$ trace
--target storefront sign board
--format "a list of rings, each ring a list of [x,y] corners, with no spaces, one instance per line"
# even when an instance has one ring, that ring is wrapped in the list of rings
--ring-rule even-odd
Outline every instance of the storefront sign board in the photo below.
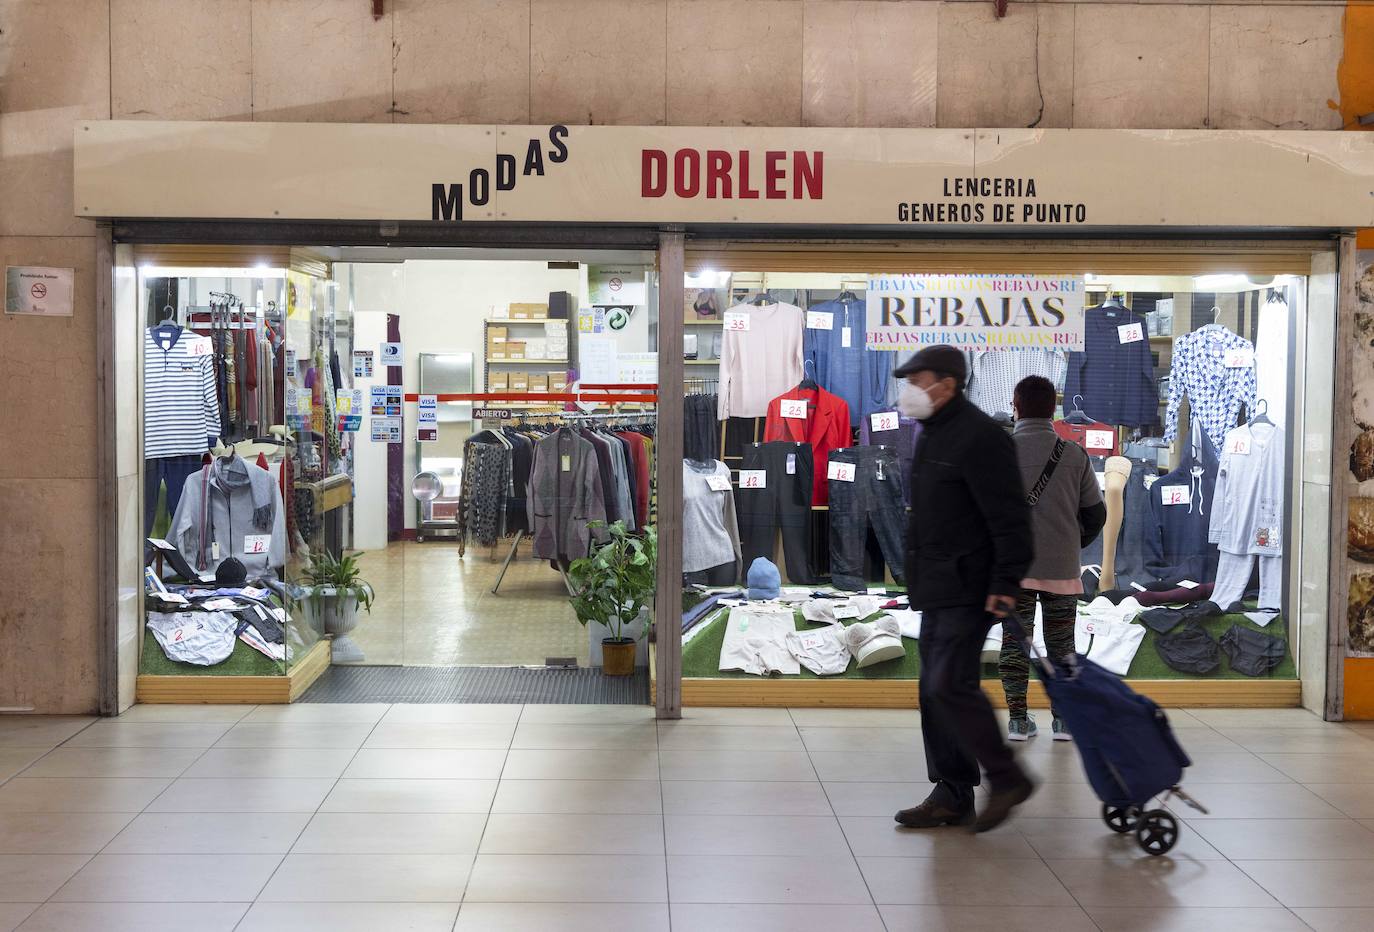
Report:
[[[1074,351],[1084,350],[1084,284],[1081,275],[1045,276],[1018,274],[933,275],[870,274],[866,293],[867,345],[869,349],[910,351],[933,345],[950,345],[960,349],[989,350],[1052,349]]]

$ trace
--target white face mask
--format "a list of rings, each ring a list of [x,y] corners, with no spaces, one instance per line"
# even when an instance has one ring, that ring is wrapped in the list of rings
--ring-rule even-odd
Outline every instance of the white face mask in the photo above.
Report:
[[[900,390],[896,405],[900,414],[908,418],[925,419],[931,416],[934,410],[933,402],[926,390],[909,382],[904,382]]]

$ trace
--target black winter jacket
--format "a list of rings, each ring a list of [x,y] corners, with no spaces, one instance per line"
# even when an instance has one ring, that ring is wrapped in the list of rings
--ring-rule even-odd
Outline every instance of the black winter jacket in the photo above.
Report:
[[[924,423],[912,464],[910,522],[907,536],[905,570],[912,609],[922,610],[961,606],[982,606],[989,594],[1016,595],[1033,555],[1032,531],[1016,452],[1010,435],[960,393]]]

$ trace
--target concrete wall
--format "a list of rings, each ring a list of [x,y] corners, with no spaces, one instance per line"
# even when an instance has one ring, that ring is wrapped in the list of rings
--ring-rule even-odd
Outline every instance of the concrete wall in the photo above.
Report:
[[[1001,21],[989,1],[913,2],[866,0],[385,0],[386,16],[374,21],[369,0],[0,0],[0,255],[5,263],[75,267],[77,311],[71,320],[0,318],[0,704],[82,712],[96,706],[96,412],[93,224],[72,217],[71,123],[85,118],[652,124],[1221,128],[1340,128],[1336,71],[1342,54],[1342,3],[1013,3]]]

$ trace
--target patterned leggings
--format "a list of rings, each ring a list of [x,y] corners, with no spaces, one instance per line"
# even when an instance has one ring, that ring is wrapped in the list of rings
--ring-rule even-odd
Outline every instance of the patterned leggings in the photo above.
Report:
[[[1015,610],[1028,637],[1033,637],[1036,601],[1039,600],[1045,625],[1044,640],[1049,655],[1057,661],[1075,653],[1075,629],[1077,596],[1056,594],[1027,588],[1018,597]],[[1028,660],[1021,646],[1010,634],[1004,633],[999,662],[999,671],[1009,711],[1014,715],[1024,715],[1027,711],[1027,692],[1030,669]]]

